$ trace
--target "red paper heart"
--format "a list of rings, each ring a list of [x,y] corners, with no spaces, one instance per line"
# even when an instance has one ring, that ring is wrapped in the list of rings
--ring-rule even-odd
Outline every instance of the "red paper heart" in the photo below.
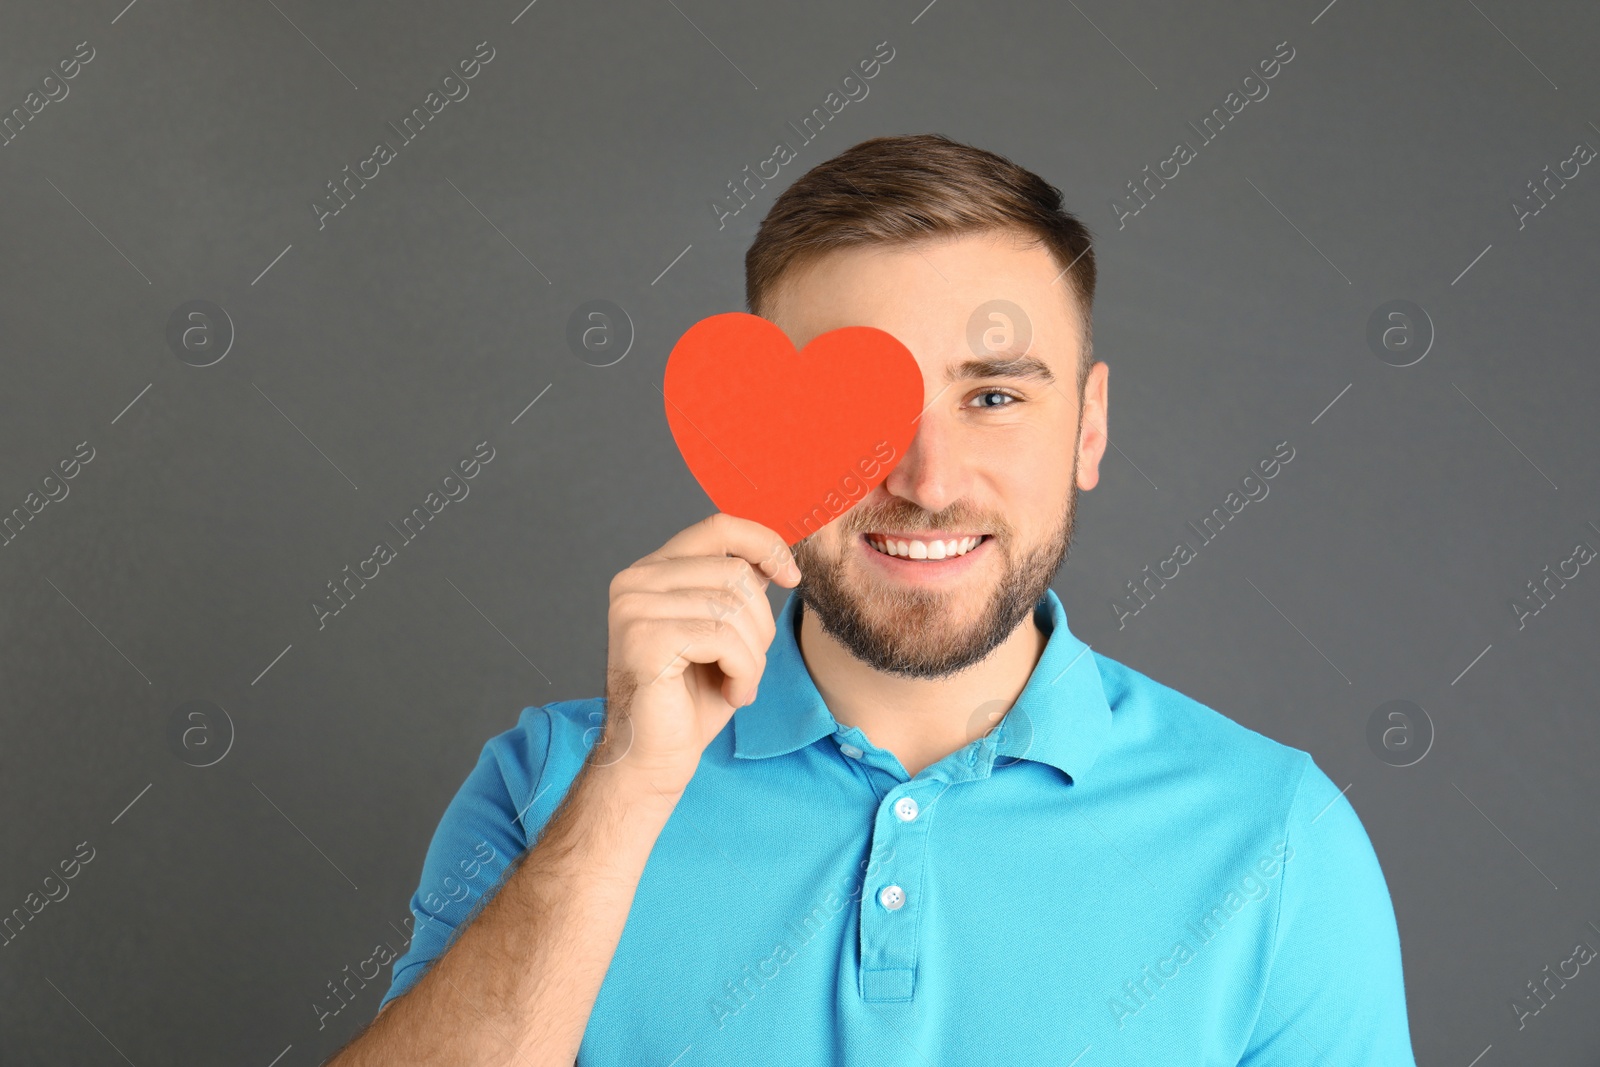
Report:
[[[691,472],[720,511],[759,522],[778,533],[791,545],[833,521],[884,481],[911,443],[922,406],[923,377],[912,353],[890,333],[868,326],[848,326],[817,336],[799,352],[778,326],[755,315],[735,312],[706,317],[683,334],[669,355],[664,374],[665,409],[670,430]]]

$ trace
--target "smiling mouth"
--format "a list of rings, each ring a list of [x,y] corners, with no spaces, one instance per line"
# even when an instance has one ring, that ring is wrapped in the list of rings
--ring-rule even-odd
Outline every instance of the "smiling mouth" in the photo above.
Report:
[[[936,561],[961,557],[991,538],[988,534],[939,539],[923,539],[872,533],[865,533],[863,538],[875,551],[898,558],[915,561]]]

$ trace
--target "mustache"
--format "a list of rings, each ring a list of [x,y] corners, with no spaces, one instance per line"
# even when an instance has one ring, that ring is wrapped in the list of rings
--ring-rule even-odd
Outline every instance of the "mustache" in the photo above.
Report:
[[[951,530],[975,534],[987,534],[999,541],[1005,532],[999,524],[974,520],[959,515],[940,520],[933,516],[885,515],[875,515],[854,523],[848,532],[854,535],[872,532],[908,530],[925,530],[934,531]]]

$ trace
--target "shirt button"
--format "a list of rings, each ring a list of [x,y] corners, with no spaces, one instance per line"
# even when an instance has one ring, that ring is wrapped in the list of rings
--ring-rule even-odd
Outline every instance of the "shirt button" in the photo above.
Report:
[[[897,885],[884,886],[878,896],[879,902],[888,910],[898,910],[905,902],[905,895],[902,889]]]
[[[909,796],[904,796],[897,801],[894,806],[894,812],[902,822],[911,822],[916,818],[919,812],[919,808],[915,799]]]
[[[848,757],[854,759],[860,758],[863,754],[863,750],[858,747],[848,743],[841,743],[840,748],[841,752]]]

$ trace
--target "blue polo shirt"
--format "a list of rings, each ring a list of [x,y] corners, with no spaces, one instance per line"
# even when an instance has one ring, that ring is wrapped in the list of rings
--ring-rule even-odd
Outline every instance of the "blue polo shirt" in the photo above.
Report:
[[[942,1063],[1412,1066],[1398,931],[1380,864],[1352,805],[1307,753],[1275,742],[1101,654],[1070,633],[1061,600],[1050,590],[1034,610],[1048,643],[1020,697],[993,731],[910,777],[894,755],[834,718],[815,687],[795,641],[801,602],[791,593],[781,611],[758,696],[712,741],[653,849],[585,1032],[578,1065],[798,1063],[920,1067]],[[601,698],[524,708],[515,727],[491,739],[441,818],[411,902],[415,934],[394,968],[385,1004],[415,985],[515,856],[529,848],[576,776],[603,720]]]

